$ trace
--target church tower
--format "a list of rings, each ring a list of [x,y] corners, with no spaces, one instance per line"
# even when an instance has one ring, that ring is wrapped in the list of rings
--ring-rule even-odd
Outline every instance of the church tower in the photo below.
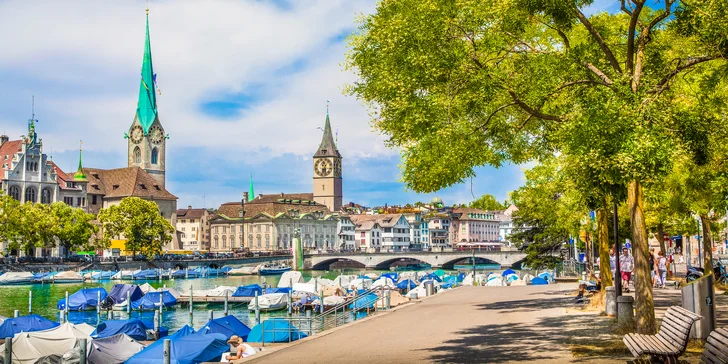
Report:
[[[342,205],[342,158],[336,146],[334,138],[332,134],[328,109],[328,105],[323,136],[321,143],[317,151],[313,157],[313,166],[314,170],[313,179],[314,192],[313,190],[314,201],[327,206],[333,212],[338,211]]]
[[[165,170],[166,140],[168,139],[159,120],[155,90],[156,75],[153,70],[148,17],[149,9],[146,9],[146,35],[138,101],[134,121],[125,137],[128,141],[128,167],[141,167],[156,180],[161,188],[165,188]]]

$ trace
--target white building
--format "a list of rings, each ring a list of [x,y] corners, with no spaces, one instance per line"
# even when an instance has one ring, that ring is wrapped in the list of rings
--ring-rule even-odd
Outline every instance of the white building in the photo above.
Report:
[[[348,214],[339,214],[339,218],[336,230],[338,234],[337,239],[337,244],[336,248],[342,250],[357,250],[359,247],[359,245],[355,239],[355,226]]]
[[[179,236],[180,241],[183,250],[200,251],[209,251],[209,214],[207,210],[202,208],[193,208],[189,205],[187,209],[178,209],[176,212],[176,230]]]
[[[496,215],[499,221],[499,241],[505,244],[510,245],[510,235],[517,231],[518,227],[514,224],[512,216],[514,212],[519,209],[514,205],[510,205],[507,209]]]
[[[429,244],[430,248],[445,248],[450,247],[450,226],[451,222],[450,217],[446,214],[439,214],[439,213],[430,217],[427,222],[429,235]]]
[[[408,213],[404,215],[408,222],[410,226],[410,249],[419,250],[423,249],[422,242],[422,236],[421,227],[422,219],[420,213]]]
[[[367,249],[377,249],[389,251],[402,251],[408,249],[411,241],[410,234],[411,227],[407,220],[403,214],[379,214],[375,215],[355,215],[349,216],[356,227],[355,231],[356,237],[360,244],[365,243]],[[364,244],[360,247],[364,250]]]

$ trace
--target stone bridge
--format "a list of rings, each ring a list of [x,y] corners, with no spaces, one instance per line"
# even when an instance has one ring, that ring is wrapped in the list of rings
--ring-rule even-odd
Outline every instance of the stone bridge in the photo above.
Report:
[[[455,251],[451,252],[403,252],[381,253],[344,253],[322,254],[304,254],[304,269],[327,270],[332,263],[349,261],[359,263],[370,269],[389,269],[392,263],[408,259],[414,260],[423,263],[429,264],[434,268],[452,269],[456,263],[466,259],[466,264],[470,264],[473,253],[466,251]],[[521,263],[527,254],[518,251],[483,251],[474,253],[478,264],[486,263],[491,264],[498,264],[504,267],[510,267]]]

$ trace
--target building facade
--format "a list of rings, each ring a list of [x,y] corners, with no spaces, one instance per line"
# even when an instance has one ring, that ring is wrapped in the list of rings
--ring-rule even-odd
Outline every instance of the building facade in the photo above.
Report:
[[[454,208],[452,216],[452,222],[450,227],[451,233],[451,244],[454,246],[460,243],[496,243],[499,241],[500,225],[500,220],[497,218],[496,213],[472,208]]]
[[[429,236],[429,244],[430,248],[445,248],[450,247],[450,219],[449,214],[443,213],[437,213],[429,216],[427,221]]]
[[[338,237],[336,249],[341,250],[353,251],[358,249],[359,247],[355,238],[355,225],[351,220],[348,214],[343,213],[339,213],[338,216],[337,229]]]
[[[411,226],[403,214],[377,214],[375,215],[350,215],[351,220],[355,225],[355,239],[359,240],[360,246],[370,249],[377,249],[387,251],[403,251],[409,249],[411,242]]]
[[[415,250],[422,250],[423,248],[421,230],[422,219],[420,213],[406,213],[404,215],[408,222],[410,226],[410,249]]]
[[[499,240],[503,243],[510,246],[511,244],[510,239],[510,235],[518,231],[518,226],[515,225],[513,221],[513,213],[519,209],[514,205],[510,205],[507,209],[500,212],[497,216],[500,222],[499,227]]]
[[[280,194],[260,195],[245,203],[244,221],[241,202],[231,202],[221,205],[215,216],[210,219],[211,239],[210,251],[234,251],[242,249],[257,251],[291,250],[295,230],[299,230],[304,249],[315,250],[336,249],[338,237],[337,228],[338,217],[325,206],[314,201],[312,193],[290,194]],[[248,200],[246,195],[243,199]]]
[[[193,209],[190,205],[187,209],[178,209],[176,212],[176,230],[179,236],[181,247],[183,250],[200,251],[210,251],[209,243],[210,239],[209,230],[209,213],[206,209],[200,208]]]

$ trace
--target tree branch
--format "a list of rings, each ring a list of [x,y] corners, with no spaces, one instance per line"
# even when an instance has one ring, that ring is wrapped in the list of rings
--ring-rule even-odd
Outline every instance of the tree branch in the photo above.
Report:
[[[563,121],[559,116],[542,113],[541,111],[532,108],[519,98],[513,91],[509,90],[508,92],[513,99],[515,104],[519,106],[521,109],[530,114],[541,119],[560,122]]]
[[[672,71],[665,76],[656,84],[656,88],[651,92],[661,92],[660,89],[665,87],[669,81],[677,75],[682,71],[701,63],[722,58],[718,55],[713,55],[711,56],[706,56],[690,58],[683,65],[681,59],[678,63],[678,66]]]
[[[628,38],[626,64],[627,71],[633,74],[634,70],[634,65],[635,31],[640,14],[644,4],[644,1],[640,1],[634,0],[635,6],[634,10],[632,11],[628,31]]]
[[[614,82],[605,74],[598,68],[592,64],[588,62],[585,62],[584,65],[604,82],[607,86],[611,86]]]
[[[484,123],[480,125],[477,129],[481,129],[488,125],[493,117],[500,111],[508,107],[516,105],[515,101],[514,103],[506,104],[499,107],[495,110],[489,115]]]
[[[609,47],[605,42],[597,30],[593,26],[589,21],[585,15],[578,9],[576,10],[577,16],[580,21],[586,28],[603,51],[606,57],[614,70],[621,74],[622,72],[621,68],[617,60]]]

